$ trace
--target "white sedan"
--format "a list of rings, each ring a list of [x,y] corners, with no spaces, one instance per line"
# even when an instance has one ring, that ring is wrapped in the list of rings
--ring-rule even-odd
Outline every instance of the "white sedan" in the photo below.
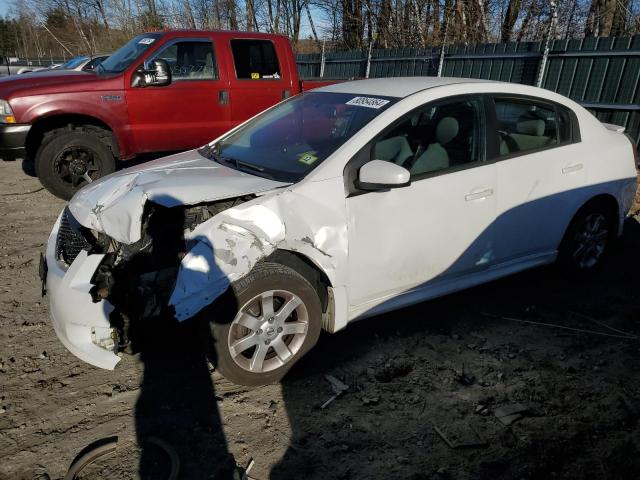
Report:
[[[54,329],[64,345],[81,359],[102,368],[115,368],[121,349],[136,349],[131,326],[142,325],[150,332],[157,321],[183,322],[195,316],[212,324],[218,368],[231,381],[252,386],[276,381],[316,342],[322,329],[334,333],[351,322],[486,282],[523,270],[557,261],[576,272],[596,268],[614,238],[619,235],[636,190],[636,149],[620,127],[603,124],[577,103],[549,91],[526,86],[469,79],[435,78],[392,78],[350,82],[324,87],[284,101],[201,148],[112,174],[83,188],[62,212],[51,233],[42,267]]]

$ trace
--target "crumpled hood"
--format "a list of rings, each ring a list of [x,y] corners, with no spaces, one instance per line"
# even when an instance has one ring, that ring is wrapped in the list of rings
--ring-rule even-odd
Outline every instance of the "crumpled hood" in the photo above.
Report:
[[[79,191],[70,201],[69,208],[79,223],[88,228],[105,233],[115,240],[128,244],[136,242],[141,236],[141,220],[145,203],[149,201],[168,207],[214,201],[272,190],[289,184],[263,178],[228,168],[202,156],[195,150],[174,155],[115,173],[92,183]]]

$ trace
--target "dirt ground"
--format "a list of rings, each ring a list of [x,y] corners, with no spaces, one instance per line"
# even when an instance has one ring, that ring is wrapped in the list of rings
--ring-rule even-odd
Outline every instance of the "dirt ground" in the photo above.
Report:
[[[640,471],[640,339],[640,327],[639,273],[640,269],[640,223],[637,217],[628,218],[625,235],[617,242],[603,271],[587,278],[567,278],[551,268],[539,269],[353,325],[336,335],[323,335],[318,346],[280,384],[249,390],[221,381],[196,347],[199,333],[192,326],[153,332],[153,347],[136,356],[125,356],[113,373],[82,363],[63,348],[48,321],[47,298],[41,298],[36,259],[63,204],[40,188],[36,179],[25,176],[17,162],[0,162],[0,479],[61,479],[75,456],[90,442],[117,435],[118,449],[90,467],[81,478],[168,479],[169,461],[148,439],[155,436],[171,444],[179,456],[181,479],[228,479],[235,465],[246,466],[251,458],[256,462],[249,475],[257,479],[639,479]],[[333,393],[327,374],[341,380],[350,388],[325,408],[319,408]],[[521,404],[522,416],[506,426],[497,417],[503,408]],[[476,444],[457,448],[447,445],[437,430],[453,441]],[[575,331],[579,329],[604,333],[611,336]]]

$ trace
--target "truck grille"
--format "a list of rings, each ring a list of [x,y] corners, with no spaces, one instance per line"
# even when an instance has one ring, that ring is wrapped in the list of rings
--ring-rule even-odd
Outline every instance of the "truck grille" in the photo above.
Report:
[[[78,255],[83,249],[91,252],[93,248],[91,243],[84,237],[82,230],[85,228],[78,224],[67,208],[64,209],[61,220],[56,241],[56,259],[64,261],[67,265],[71,265]]]

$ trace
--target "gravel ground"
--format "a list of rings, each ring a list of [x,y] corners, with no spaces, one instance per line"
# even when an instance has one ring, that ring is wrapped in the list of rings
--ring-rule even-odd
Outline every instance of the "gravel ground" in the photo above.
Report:
[[[230,479],[235,465],[246,466],[252,457],[256,463],[249,474],[256,479],[629,479],[640,479],[640,340],[615,337],[640,334],[640,299],[638,293],[640,222],[631,216],[603,271],[587,278],[565,278],[550,267],[524,273],[474,289],[358,323],[335,335],[323,335],[318,346],[280,384],[248,390],[221,380],[199,350],[198,330],[187,322],[180,328],[154,329],[152,345],[136,356],[125,356],[113,373],[84,364],[61,347],[48,321],[47,300],[41,298],[36,259],[63,204],[41,189],[36,179],[25,176],[18,163],[0,162],[0,473],[0,479],[61,479],[75,456],[90,442],[117,435],[118,448],[86,470],[81,478],[166,479],[170,462],[149,437],[160,438],[174,447],[179,457],[181,479]],[[350,388],[322,410],[320,406],[334,394],[327,374],[341,380]],[[504,425],[495,414],[515,405],[524,411],[509,425]],[[436,431],[440,431],[451,441],[474,444],[452,449]],[[612,337],[570,329],[597,331]],[[542,326],[522,320],[556,325]]]

